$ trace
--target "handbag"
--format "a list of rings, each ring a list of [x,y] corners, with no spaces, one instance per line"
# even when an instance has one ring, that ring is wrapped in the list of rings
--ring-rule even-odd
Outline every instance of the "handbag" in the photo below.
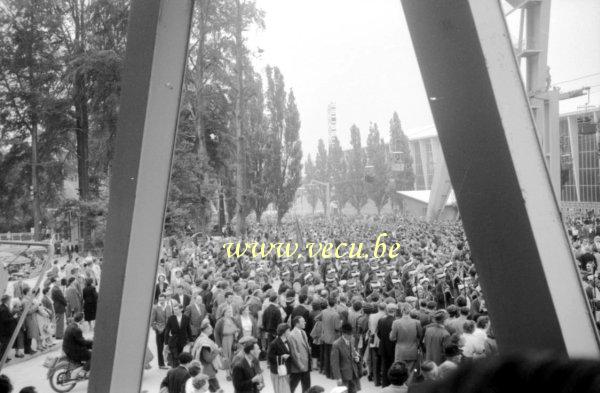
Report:
[[[279,360],[280,358],[278,357],[277,375],[280,376],[286,376],[287,374],[287,368],[284,360],[283,359]]]
[[[213,367],[217,370],[225,370],[224,366],[223,365],[223,359],[222,355],[217,355],[213,360],[212,365],[213,363]]]

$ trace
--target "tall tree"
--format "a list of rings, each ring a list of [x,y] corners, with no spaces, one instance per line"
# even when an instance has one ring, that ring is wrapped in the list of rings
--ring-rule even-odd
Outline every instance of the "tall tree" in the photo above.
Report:
[[[62,78],[65,83],[65,97],[69,100],[71,108],[68,112],[73,120],[70,129],[74,133],[79,201],[78,210],[81,223],[81,233],[85,250],[91,246],[93,228],[97,219],[92,214],[96,211],[95,206],[105,206],[106,190],[116,133],[121,70],[124,56],[129,5],[129,0],[63,0],[54,2],[55,7],[54,12],[63,16],[60,39],[63,48],[65,67]]]
[[[390,165],[389,160],[388,147],[380,137],[377,123],[372,123],[370,127],[369,134],[367,138],[367,150],[368,163],[371,169],[371,173],[367,173],[368,185],[367,189],[369,198],[375,203],[379,215],[384,205],[388,202],[390,194]]]
[[[415,176],[413,166],[413,161],[410,153],[409,142],[402,129],[400,120],[397,112],[394,112],[390,122],[390,143],[392,178],[394,180],[395,190],[410,190],[414,189]]]
[[[48,187],[40,185],[40,180],[43,173],[50,174],[52,168],[56,168],[57,153],[56,146],[52,140],[55,135],[46,133],[51,121],[61,120],[60,112],[66,110],[53,93],[59,81],[57,77],[61,67],[59,56],[61,52],[58,36],[61,24],[60,16],[53,12],[53,2],[49,0],[11,0],[5,2],[0,11],[0,104],[2,110],[0,128],[7,152],[3,158],[5,169],[15,169],[20,167],[23,171],[19,176],[29,175],[31,189],[23,187],[22,179],[12,178],[22,186],[7,187],[11,182],[6,176],[10,176],[11,171],[3,171],[0,176],[7,192],[12,195],[4,201],[10,205],[15,203],[31,207],[22,209],[22,218],[33,224],[35,238],[39,240],[42,221],[42,212],[41,199],[48,199],[56,189],[55,185]],[[50,153],[46,158],[51,162],[40,161],[40,138],[49,144],[42,147]],[[62,185],[62,176],[55,171],[55,175],[59,174],[58,183]]]
[[[365,180],[366,172],[366,155],[362,147],[361,142],[360,130],[357,126],[353,124],[350,129],[352,149],[349,154],[349,160],[348,177],[347,181],[349,194],[349,202],[356,210],[359,215],[361,210],[368,201],[367,194],[367,189]]]
[[[349,199],[348,184],[347,185],[348,175],[348,167],[345,155],[338,138],[334,137],[329,147],[328,162],[328,166],[334,188],[334,192],[332,197],[337,203],[340,210],[341,211],[347,203]]]
[[[282,182],[279,187],[279,191],[275,198],[278,215],[278,222],[280,222],[292,205],[295,199],[295,194],[301,183],[302,163],[302,155],[301,142],[299,136],[301,124],[293,90],[290,90],[285,109],[285,119],[283,144],[282,148],[283,152],[281,164],[281,174],[280,178]]]
[[[312,161],[310,154],[309,153],[305,166],[305,177],[304,181],[306,192],[306,197],[309,204],[311,205],[313,214],[314,215],[317,204],[319,200],[319,192],[317,186],[310,183],[314,180],[316,173],[316,169],[315,165]]]
[[[268,177],[268,162],[270,146],[269,136],[267,133],[267,124],[264,115],[264,98],[262,84],[262,80],[260,75],[255,75],[255,79],[247,82],[248,91],[253,93],[249,96],[247,103],[248,122],[246,144],[245,150],[246,154],[248,189],[248,199],[249,205],[256,214],[256,220],[260,222],[262,215],[267,208],[271,200],[269,193],[264,191],[268,189],[270,180]]]
[[[268,120],[268,131],[270,142],[269,161],[268,170],[270,182],[268,191],[272,196],[273,200],[276,201],[284,181],[282,177],[281,165],[283,154],[282,150],[285,115],[285,100],[286,96],[283,76],[277,67],[267,66],[265,71],[267,80],[266,101],[266,105]]]
[[[323,140],[319,138],[318,143],[318,148],[315,160],[315,174],[312,180],[316,180],[320,182],[326,183],[330,182],[331,178],[330,173],[328,159],[328,153]],[[327,204],[326,197],[326,191],[325,187],[321,184],[317,183],[315,186],[317,187],[318,191],[319,198],[326,212],[329,207]]]

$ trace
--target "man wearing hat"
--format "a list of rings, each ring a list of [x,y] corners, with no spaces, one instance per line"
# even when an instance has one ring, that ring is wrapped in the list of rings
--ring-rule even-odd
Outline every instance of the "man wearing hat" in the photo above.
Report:
[[[333,376],[338,382],[338,386],[346,386],[349,393],[356,393],[360,388],[360,378],[362,373],[360,363],[360,357],[352,341],[352,327],[349,323],[345,323],[341,327],[342,336],[333,343],[331,353],[331,368]]]
[[[450,335],[443,324],[446,317],[446,310],[438,310],[433,315],[433,322],[426,327],[423,341],[425,348],[425,360],[432,361],[438,365],[441,364],[444,359],[444,345]]]

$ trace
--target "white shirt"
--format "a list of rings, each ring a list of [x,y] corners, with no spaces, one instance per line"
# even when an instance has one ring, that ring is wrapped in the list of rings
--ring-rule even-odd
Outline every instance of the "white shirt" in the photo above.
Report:
[[[250,317],[246,317],[242,315],[241,318],[242,329],[243,333],[243,337],[248,337],[252,336],[252,321]]]
[[[182,315],[178,316],[176,316],[177,321],[179,326],[181,326]]]

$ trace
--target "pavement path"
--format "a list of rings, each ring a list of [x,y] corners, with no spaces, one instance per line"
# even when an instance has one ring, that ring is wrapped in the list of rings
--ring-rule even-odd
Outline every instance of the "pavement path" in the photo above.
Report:
[[[11,380],[15,388],[14,391],[17,392],[22,388],[30,385],[36,387],[39,393],[52,392],[48,379],[46,377],[47,369],[43,367],[44,360],[49,356],[59,356],[61,352],[60,347],[56,349],[45,353],[23,362],[15,364],[8,364],[1,372],[7,375]],[[145,391],[148,393],[159,393],[161,382],[168,370],[159,370],[156,356],[151,363],[152,368],[144,371],[141,392]],[[325,388],[325,392],[328,392],[336,386],[336,382],[328,379],[318,372],[311,372],[311,381],[312,385],[319,385]],[[264,379],[266,386],[260,393],[272,393],[273,389],[271,383],[271,379],[265,362],[261,362]],[[234,393],[233,384],[227,381],[224,372],[220,371],[217,377],[225,393]],[[373,393],[380,392],[381,388],[375,387],[372,382],[368,382],[365,376],[361,380],[362,389],[360,393]],[[71,392],[76,393],[83,393],[87,392],[87,381],[77,385]],[[155,341],[153,331],[149,333],[149,346],[155,356],[156,352]],[[296,393],[300,392],[300,388],[296,388]]]

